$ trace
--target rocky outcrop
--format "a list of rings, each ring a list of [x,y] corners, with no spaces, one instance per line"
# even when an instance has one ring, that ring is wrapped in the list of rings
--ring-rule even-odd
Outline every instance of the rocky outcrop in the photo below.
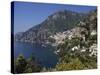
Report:
[[[82,14],[79,13],[66,10],[62,10],[64,11],[59,11],[49,16],[48,17],[47,19],[38,25],[35,26],[31,28],[26,31],[21,33],[17,33],[15,36],[15,40],[18,41],[23,42],[27,42],[36,43],[34,42],[41,43],[47,41],[49,36],[54,35],[56,33],[60,32],[64,32],[64,31],[72,28],[75,27],[76,23],[80,21],[79,20],[83,19],[82,18]]]

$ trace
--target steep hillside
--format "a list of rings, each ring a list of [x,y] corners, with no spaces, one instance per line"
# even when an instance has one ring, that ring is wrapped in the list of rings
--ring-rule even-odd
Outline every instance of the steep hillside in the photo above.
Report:
[[[34,42],[41,43],[47,41],[49,36],[54,34],[58,32],[62,32],[66,30],[70,29],[76,26],[77,23],[82,19],[83,15],[84,14],[81,14],[74,12],[66,10],[62,10],[64,11],[59,11],[49,16],[48,17],[47,19],[38,25],[35,26],[20,34],[21,33],[19,33],[15,35],[15,39],[16,41],[27,42],[36,43]]]
[[[57,51],[54,52],[59,56],[59,62],[56,66],[56,69],[59,70],[75,70],[88,69],[92,69],[97,68],[97,10],[96,10],[94,11],[89,12],[85,18],[83,18],[85,19],[79,22],[81,23],[78,23],[78,26],[71,29],[62,33],[61,32],[60,34],[62,34],[62,35],[60,35],[59,34],[59,32],[56,36],[55,34],[52,38],[53,38],[57,41],[55,43],[57,47]],[[55,39],[55,37],[57,37],[59,38],[63,35],[64,37],[62,39]],[[59,35],[60,36],[58,37],[58,36]]]

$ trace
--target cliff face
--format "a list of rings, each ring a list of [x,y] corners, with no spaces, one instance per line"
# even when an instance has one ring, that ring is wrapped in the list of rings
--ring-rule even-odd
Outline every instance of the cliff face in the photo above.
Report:
[[[63,43],[65,38],[66,40],[66,38],[70,40],[75,37],[78,37],[84,39],[84,41],[87,40],[87,37],[89,41],[89,37],[95,35],[97,35],[97,15],[96,11],[92,11],[88,13],[84,18],[84,19],[79,21],[79,23],[76,23],[78,24],[74,27],[65,31],[56,33],[55,35],[51,35],[50,38],[53,38],[57,41],[55,42],[59,44],[62,40]]]
[[[35,25],[37,26],[31,28],[25,32],[17,33],[15,36],[15,41],[25,42],[36,43],[41,43],[46,44],[51,43],[49,44],[55,47],[54,53],[55,52],[59,58],[59,60],[56,65],[54,69],[53,70],[61,71],[68,70],[74,70],[91,69],[96,69],[97,67],[97,10],[92,10],[94,11],[91,11],[86,14],[85,15],[69,11],[63,11],[57,12],[49,16],[48,17],[45,21],[38,25]],[[47,45],[43,46],[45,47]]]
[[[49,16],[48,17],[46,20],[38,25],[35,26],[29,29],[25,32],[19,33],[15,35],[15,41],[26,42],[36,43],[35,42],[39,43],[47,41],[49,36],[52,35],[54,35],[56,33],[65,31],[74,27],[75,27],[78,22],[82,19],[83,15],[84,14],[81,14],[74,12],[66,10],[62,10],[64,11],[60,11],[53,14]]]
[[[25,32],[17,33],[15,36],[15,41],[25,42],[36,43],[42,43],[46,44],[50,43],[53,46],[59,47],[59,45],[65,46],[65,48],[67,47],[66,43],[70,44],[70,49],[67,49],[71,51],[78,50],[81,52],[84,52],[88,50],[91,53],[88,55],[92,56],[90,55],[97,55],[97,10],[95,10],[91,11],[84,15],[74,12],[63,10],[65,11],[60,11],[53,14],[49,16],[48,17],[45,21],[36,26],[31,28]],[[60,48],[59,50],[58,48],[56,52],[60,52]]]
[[[57,33],[56,35],[50,36],[51,38],[55,39],[55,41],[54,45],[58,47],[57,51],[55,51],[59,53],[58,54],[66,51],[67,52],[69,50],[71,54],[73,51],[77,53],[78,51],[78,53],[82,53],[86,52],[88,54],[86,55],[93,56],[97,56],[97,15],[96,10],[94,11],[92,11],[88,13],[86,17],[77,24],[76,27],[73,28],[63,32]]]

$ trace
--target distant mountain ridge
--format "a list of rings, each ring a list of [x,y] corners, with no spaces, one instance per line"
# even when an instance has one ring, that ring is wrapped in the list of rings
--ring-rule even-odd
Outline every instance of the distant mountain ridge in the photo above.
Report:
[[[83,18],[87,15],[79,13],[70,11],[68,10],[62,10],[64,11],[60,11],[56,12],[53,14],[49,16],[48,17],[46,20],[39,24],[31,28],[24,32],[18,33],[15,35],[15,41],[25,42],[36,43],[42,43],[48,41],[48,39],[50,35],[54,35],[55,33],[60,32],[67,31],[65,30],[71,29],[75,27],[79,21],[83,20]]]

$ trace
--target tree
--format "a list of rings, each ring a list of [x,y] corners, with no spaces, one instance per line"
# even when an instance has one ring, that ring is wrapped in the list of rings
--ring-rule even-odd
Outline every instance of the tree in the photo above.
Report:
[[[19,55],[19,56],[15,61],[15,70],[14,68],[15,72],[16,73],[23,73],[23,71],[24,71],[27,64],[27,63],[23,55]]]
[[[30,72],[28,73],[33,72],[40,72],[41,71],[41,67],[36,61],[34,57],[30,57],[27,61],[27,65],[26,65],[24,73],[25,72]]]
[[[32,55],[29,59],[25,59],[23,55],[19,55],[19,56],[15,61],[15,65],[14,63],[15,70],[14,68],[15,73],[29,73],[36,72],[40,72],[42,68],[41,67],[36,61],[34,57]]]

